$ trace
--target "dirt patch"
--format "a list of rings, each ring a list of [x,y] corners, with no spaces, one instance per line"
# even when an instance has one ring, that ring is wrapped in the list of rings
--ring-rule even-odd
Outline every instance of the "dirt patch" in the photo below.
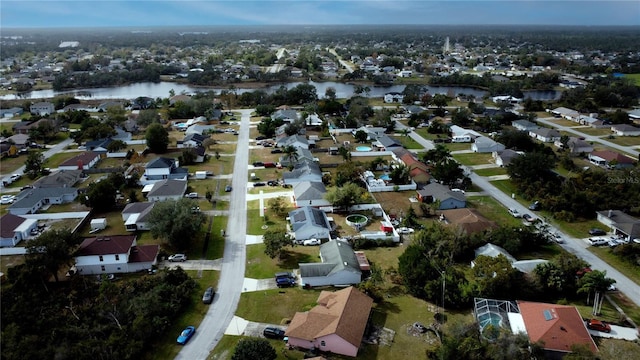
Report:
[[[422,212],[420,208],[420,203],[416,202],[411,202],[409,198],[416,197],[416,191],[403,191],[401,192],[382,192],[372,193],[375,199],[389,215],[399,215],[406,212],[410,206],[413,208],[419,216],[422,216]]]
[[[363,340],[364,343],[369,344],[374,344],[385,346],[391,346],[393,342],[395,335],[395,331],[391,329],[384,327],[377,326],[373,326],[372,330]]]

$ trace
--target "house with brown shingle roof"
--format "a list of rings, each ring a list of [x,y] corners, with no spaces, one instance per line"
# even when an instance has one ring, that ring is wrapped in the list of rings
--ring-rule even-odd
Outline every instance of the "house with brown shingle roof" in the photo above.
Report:
[[[470,208],[462,208],[458,209],[442,210],[440,218],[445,224],[460,228],[465,233],[470,234],[480,232],[497,228],[497,224],[483,216],[474,209]]]
[[[352,286],[335,292],[323,291],[319,295],[316,306],[306,312],[297,312],[294,316],[284,335],[288,337],[288,345],[308,349],[317,349],[321,351],[356,357],[368,322],[373,300]]]
[[[594,164],[608,168],[616,168],[616,169],[632,167],[634,164],[635,160],[632,158],[611,150],[604,150],[602,151],[594,151],[588,155],[589,161]]]
[[[578,344],[584,345],[595,353],[598,349],[593,339],[587,330],[586,325],[575,306],[562,305],[523,301],[517,301],[520,312],[526,333],[531,343],[541,343],[549,358],[559,358],[571,352],[571,346]]]
[[[31,235],[31,231],[35,229],[37,225],[37,219],[29,219],[8,213],[0,217],[0,247],[13,247],[22,240],[28,239]]]
[[[84,239],[76,253],[75,258],[75,265],[79,274],[84,275],[119,273],[129,273],[151,269],[157,262],[157,258],[159,251],[159,245],[137,245],[136,239],[136,235],[113,235],[111,236],[103,236],[88,238]]]
[[[412,180],[418,184],[427,184],[431,179],[428,166],[424,163],[419,160],[415,154],[411,152],[406,149],[401,147],[402,148],[394,148],[391,150],[395,159],[405,164],[409,169],[409,174]]]
[[[75,156],[65,161],[58,166],[58,170],[87,170],[93,167],[100,159],[100,154],[90,151]]]

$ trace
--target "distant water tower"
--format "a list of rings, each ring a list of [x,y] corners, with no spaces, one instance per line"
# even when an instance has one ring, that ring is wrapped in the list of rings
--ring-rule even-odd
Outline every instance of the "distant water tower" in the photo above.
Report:
[[[450,44],[449,37],[446,37],[445,43],[443,47],[443,53],[446,54],[450,53]]]

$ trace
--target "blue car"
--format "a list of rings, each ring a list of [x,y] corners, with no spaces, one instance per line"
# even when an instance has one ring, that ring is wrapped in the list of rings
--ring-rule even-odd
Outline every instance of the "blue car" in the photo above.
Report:
[[[194,334],[196,330],[194,326],[188,326],[182,331],[180,335],[177,339],[177,343],[183,345],[185,345],[190,339]]]

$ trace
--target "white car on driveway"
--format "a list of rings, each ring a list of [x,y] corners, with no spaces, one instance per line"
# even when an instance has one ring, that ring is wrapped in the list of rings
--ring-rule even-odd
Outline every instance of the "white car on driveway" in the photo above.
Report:
[[[302,244],[305,246],[314,246],[322,244],[320,243],[322,242],[318,239],[306,239],[308,240],[304,240]]]
[[[415,232],[416,231],[412,228],[405,227],[401,227],[396,230],[399,234],[410,234]]]
[[[4,205],[11,204],[15,201],[15,196],[11,195],[2,195],[0,199],[0,204]]]
[[[184,254],[176,254],[169,256],[168,260],[171,262],[183,262],[187,260],[187,256]]]

